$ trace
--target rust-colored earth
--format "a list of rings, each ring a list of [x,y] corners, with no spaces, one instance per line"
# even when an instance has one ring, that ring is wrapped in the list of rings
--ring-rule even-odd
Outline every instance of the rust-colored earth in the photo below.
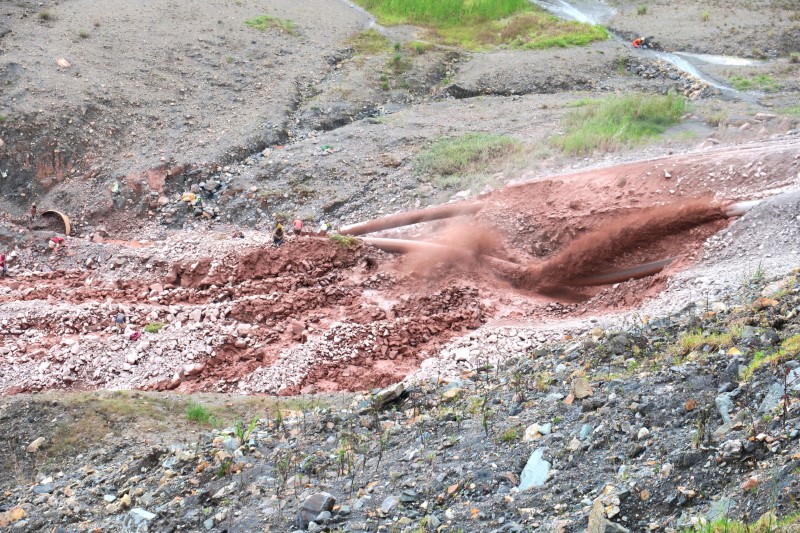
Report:
[[[216,356],[206,358],[180,380],[156,379],[140,386],[148,389],[233,390],[250,374],[279,363],[287,352],[308,343],[348,350],[347,358],[333,358],[308,369],[300,382],[282,388],[281,394],[326,390],[359,390],[400,380],[452,338],[488,322],[523,323],[551,318],[545,312],[528,312],[554,300],[574,304],[572,314],[600,313],[636,305],[660,291],[668,275],[693,263],[704,241],[729,223],[721,211],[726,202],[764,196],[793,184],[798,172],[798,141],[783,141],[684,155],[588,171],[510,186],[481,198],[484,206],[478,214],[389,232],[391,236],[429,240],[474,253],[452,257],[448,253],[392,255],[361,244],[349,250],[325,237],[305,235],[291,239],[280,248],[254,244],[249,238],[223,253],[214,250],[214,240],[198,246],[204,258],[187,260],[162,260],[164,274],[155,280],[149,275],[120,277],[113,271],[59,270],[0,280],[0,304],[38,300],[75,306],[89,302],[110,302],[141,309],[150,322],[167,319],[172,306],[217,307],[226,311],[217,322],[246,329],[245,338],[231,333],[216,345]],[[93,315],[80,331],[66,330],[58,320],[28,322],[26,326],[46,333],[24,349],[31,357],[43,357],[65,335],[95,334],[109,337],[109,316]],[[577,287],[576,279],[673,257],[677,259],[659,275],[620,284],[612,293],[600,287]],[[517,265],[513,275],[498,271],[485,255]],[[131,252],[148,258],[151,246],[130,246]],[[93,251],[116,242],[91,243]],[[70,386],[92,388],[92,383],[76,381]],[[12,341],[12,334],[0,339],[0,348]]]

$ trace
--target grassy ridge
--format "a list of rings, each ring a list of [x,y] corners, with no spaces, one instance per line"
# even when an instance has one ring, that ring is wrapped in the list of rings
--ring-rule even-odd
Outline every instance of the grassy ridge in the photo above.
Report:
[[[500,19],[522,11],[527,11],[531,9],[531,4],[526,0],[357,0],[357,3],[375,15],[382,24],[400,24],[404,23],[421,25],[452,26]]]
[[[567,154],[589,154],[598,149],[608,150],[661,134],[670,126],[679,122],[686,108],[686,100],[681,96],[670,94],[665,96],[650,96],[632,95],[620,97],[615,96],[600,100],[586,100],[578,102],[579,107],[569,114],[565,121],[566,131],[565,136],[553,138],[552,142]]]

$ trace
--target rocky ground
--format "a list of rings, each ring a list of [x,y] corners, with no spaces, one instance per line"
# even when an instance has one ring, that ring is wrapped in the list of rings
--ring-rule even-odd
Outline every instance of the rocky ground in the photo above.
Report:
[[[694,2],[650,2],[643,14],[638,3],[610,2],[616,13],[606,24],[624,39],[656,27],[663,50],[744,56],[731,64],[703,64],[701,80],[651,51],[635,51],[617,38],[577,49],[470,51],[426,43],[421,28],[376,26],[369,13],[339,2],[104,2],[3,2],[0,14],[0,252],[8,255],[9,276],[0,282],[0,433],[8,448],[0,457],[0,530],[31,531],[680,531],[724,516],[751,523],[775,515],[787,532],[797,530],[798,404],[800,181],[796,15],[790,2],[735,1],[698,11]],[[581,157],[561,154],[551,143],[577,100],[631,92],[662,94],[672,90],[692,103],[682,122],[654,142]],[[455,251],[390,255],[364,243],[307,232],[273,249],[270,234],[276,217],[342,225],[449,201],[480,204],[475,215],[387,231],[382,236],[434,240]],[[417,171],[416,156],[436,139],[475,132],[507,134],[521,142],[520,152],[475,182],[447,185]],[[657,275],[600,286],[582,286],[582,280],[667,258],[674,260]],[[46,245],[64,222],[48,208],[67,214],[73,229],[57,254]],[[370,27],[389,37],[378,51],[361,49],[357,36]],[[724,216],[726,206],[741,200],[763,200],[744,216]],[[181,197],[189,191],[204,199],[204,211],[189,209]],[[261,31],[244,22],[263,13],[272,17]],[[763,80],[746,91],[730,89],[741,78]],[[39,202],[39,216],[28,224],[29,202]]]
[[[797,527],[800,361],[800,295],[797,274],[771,281],[754,275],[726,298],[688,307],[668,316],[644,318],[629,328],[609,330],[600,327],[528,348],[527,354],[492,363],[494,351],[456,350],[459,374],[451,379],[413,380],[349,397],[314,396],[288,400],[263,399],[247,403],[240,397],[194,397],[219,418],[216,429],[186,419],[186,398],[155,393],[111,393],[17,396],[2,406],[3,438],[12,445],[2,457],[5,492],[0,522],[19,531],[63,530],[208,531],[323,531],[675,531],[718,518],[781,519],[785,532]],[[482,346],[513,344],[526,337],[514,327],[481,339]],[[142,425],[142,435],[130,440],[130,427]],[[234,426],[222,416],[242,416]]]

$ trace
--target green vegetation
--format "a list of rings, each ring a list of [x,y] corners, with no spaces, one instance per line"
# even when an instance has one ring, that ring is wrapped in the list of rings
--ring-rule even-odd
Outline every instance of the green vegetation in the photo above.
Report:
[[[761,516],[757,522],[750,524],[725,517],[719,518],[711,522],[707,522],[694,528],[684,529],[681,533],[689,533],[693,532],[704,533],[776,533],[779,531],[795,531],[794,526],[800,523],[800,513],[795,513],[778,519],[774,511],[770,511]]]
[[[500,33],[501,42],[510,44],[512,46],[533,49],[540,49],[556,47],[583,46],[595,41],[601,41],[608,38],[608,33],[605,27],[569,21],[563,21],[544,13],[529,13],[514,18],[504,27]]]
[[[187,420],[203,424],[208,424],[212,418],[210,411],[201,404],[190,400],[186,410]]]
[[[355,236],[336,234],[332,234],[330,238],[332,242],[344,249],[350,249],[356,246],[358,242],[358,240]]]
[[[743,381],[749,381],[757,370],[761,367],[767,364],[777,364],[798,356],[800,353],[800,334],[791,337],[783,341],[779,350],[771,354],[766,354],[762,351],[756,352],[753,358],[746,368],[740,376]]]
[[[789,55],[789,59],[790,63],[800,63],[800,52],[791,52]]]
[[[513,442],[519,440],[520,436],[518,428],[511,428],[502,433],[500,439],[502,442],[507,443]]]
[[[357,54],[366,55],[375,55],[388,50],[391,48],[389,40],[375,29],[369,29],[354,35],[348,41]]]
[[[706,10],[702,12],[701,17],[701,18],[703,22],[708,22],[710,19],[710,11]]]
[[[39,20],[48,21],[53,20],[53,17],[49,10],[43,10],[38,13]]]
[[[144,332],[149,333],[157,333],[166,326],[164,325],[166,324],[159,322],[152,322],[147,324],[144,328]]]
[[[766,75],[758,75],[753,77],[733,76],[730,78],[730,82],[734,88],[741,91],[757,89],[766,92],[775,92],[781,89],[782,85],[770,76]]]
[[[553,144],[562,149],[565,153],[582,155],[589,154],[598,149],[609,150],[661,134],[670,126],[679,122],[686,108],[686,100],[681,96],[670,94],[665,96],[643,96],[639,95],[613,96],[600,100],[595,100],[582,104],[580,108],[570,113],[566,120],[566,135],[552,139]]]
[[[408,44],[409,49],[418,55],[421,55],[433,48],[433,44],[420,41],[413,41]]]
[[[785,114],[791,115],[800,116],[800,104],[799,106],[795,106],[787,108],[784,111]]]
[[[711,349],[726,348],[733,345],[733,333],[712,333],[707,335],[698,329],[693,331],[685,332],[678,340],[678,345],[682,354],[686,354],[694,350],[707,346]]]
[[[88,30],[84,29],[80,29],[78,32],[78,36],[82,39],[85,39],[89,37],[90,36],[90,32]]]
[[[298,26],[292,21],[288,19],[281,19],[266,15],[260,15],[253,18],[245,20],[246,25],[254,29],[261,31],[266,31],[270,29],[276,29],[287,33],[291,35],[298,35],[299,31]]]
[[[381,24],[393,25],[398,24],[410,24],[424,26],[446,27],[461,26],[481,22],[497,20],[532,8],[528,0],[438,0],[434,1],[426,0],[357,0],[358,4],[373,13]]]
[[[472,133],[453,138],[445,138],[438,140],[419,154],[415,162],[415,167],[418,173],[431,176],[436,184],[442,187],[458,186],[485,179],[488,169],[510,156],[521,151],[523,145],[511,136],[481,133]]]
[[[360,5],[374,13],[381,24],[410,24],[428,28],[432,39],[450,45],[460,45],[474,50],[489,46],[506,45],[514,47],[538,48],[559,47],[588,44],[593,41],[606,39],[608,34],[605,28],[582,23],[563,21],[534,6],[526,0],[438,0],[434,2],[427,0],[357,0]],[[411,49],[420,54],[425,50],[418,44]]]
[[[646,5],[642,5],[637,8],[637,15],[638,15],[642,16],[647,14],[648,10],[648,8]]]

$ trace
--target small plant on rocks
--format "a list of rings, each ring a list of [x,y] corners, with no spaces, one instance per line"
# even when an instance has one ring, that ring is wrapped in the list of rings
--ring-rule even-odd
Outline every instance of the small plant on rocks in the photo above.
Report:
[[[242,419],[236,419],[234,427],[234,432],[241,446],[245,444],[250,438],[259,420],[259,418],[256,414],[246,427]]]
[[[164,325],[166,324],[159,322],[150,322],[152,323],[148,323],[144,328],[145,333],[157,333],[166,326]]]
[[[349,235],[333,234],[330,238],[332,242],[345,249],[350,249],[356,246],[358,242],[357,238]]]

